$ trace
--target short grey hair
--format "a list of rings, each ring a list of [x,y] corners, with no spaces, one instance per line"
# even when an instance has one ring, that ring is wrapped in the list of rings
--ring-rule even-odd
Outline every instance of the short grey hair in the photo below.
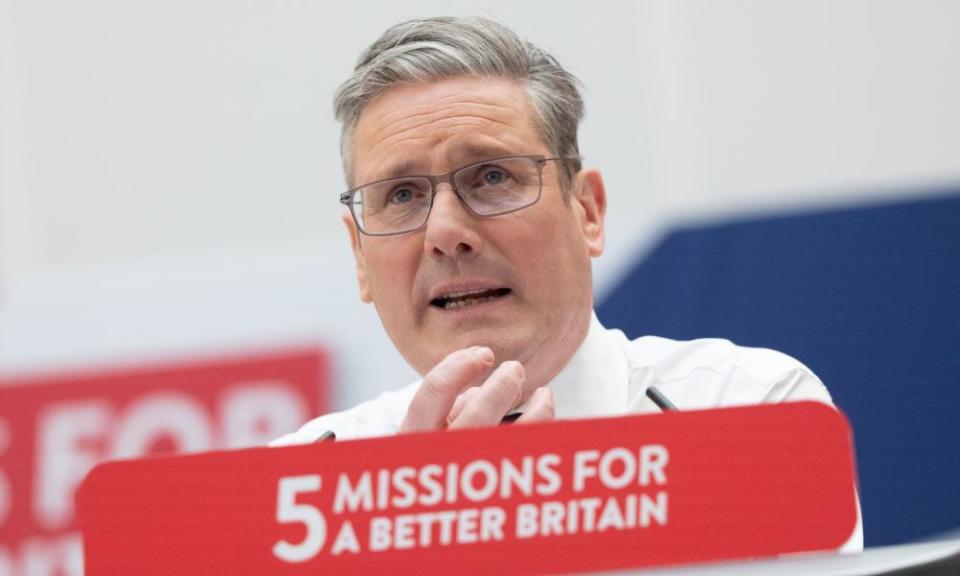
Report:
[[[500,77],[523,82],[536,117],[535,124],[544,143],[558,156],[579,158],[577,131],[584,112],[579,79],[559,65],[555,57],[536,45],[522,39],[510,29],[489,19],[478,17],[436,17],[406,21],[392,26],[361,54],[351,77],[339,87],[334,100],[335,118],[342,123],[340,145],[345,174],[349,187],[354,186],[353,177],[352,141],[360,116],[368,103],[396,84],[426,82],[457,76]],[[580,166],[579,160],[561,163],[562,182],[566,189]]]

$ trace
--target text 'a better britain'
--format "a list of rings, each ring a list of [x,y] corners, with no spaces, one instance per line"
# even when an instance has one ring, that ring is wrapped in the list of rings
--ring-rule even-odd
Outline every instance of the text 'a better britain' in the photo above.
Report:
[[[515,458],[477,459],[464,463],[430,464],[334,474],[329,480],[318,474],[283,477],[278,482],[276,519],[280,524],[295,523],[305,525],[306,535],[297,541],[279,540],[272,546],[275,557],[286,562],[304,562],[322,553],[336,556],[366,552],[381,552],[615,531],[636,530],[667,526],[668,518],[667,468],[670,452],[661,444],[645,444],[635,448],[615,447],[604,450],[580,450],[565,458],[553,452]],[[322,509],[306,502],[301,496],[332,490],[332,504]]]

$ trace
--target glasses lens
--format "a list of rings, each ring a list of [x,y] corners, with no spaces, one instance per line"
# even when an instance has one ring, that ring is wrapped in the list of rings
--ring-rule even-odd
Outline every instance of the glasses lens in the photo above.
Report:
[[[482,215],[493,215],[512,211],[534,204],[539,197],[541,184],[539,163],[535,160],[527,158],[504,158],[471,165],[458,170],[454,175],[454,181],[464,200],[475,213]]]
[[[424,178],[402,178],[372,184],[361,188],[355,193],[353,211],[363,231],[369,234],[391,234],[414,230],[422,226],[428,216],[431,199],[431,182]]]

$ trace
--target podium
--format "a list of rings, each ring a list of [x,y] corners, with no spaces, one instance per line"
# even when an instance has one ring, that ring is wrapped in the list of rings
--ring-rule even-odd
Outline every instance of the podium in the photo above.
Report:
[[[520,574],[581,572],[724,561],[839,548],[851,535],[857,520],[852,441],[846,419],[832,407],[810,402],[793,403],[406,435],[384,438],[110,462],[94,468],[76,497],[84,539],[86,575],[153,574],[477,573]]]

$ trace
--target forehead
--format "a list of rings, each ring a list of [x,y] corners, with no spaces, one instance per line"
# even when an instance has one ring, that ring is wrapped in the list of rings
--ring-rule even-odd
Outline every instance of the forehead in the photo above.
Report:
[[[547,153],[546,147],[541,141],[528,95],[521,82],[502,78],[457,77],[423,83],[398,85],[389,89],[368,104],[359,118],[353,140],[353,160],[355,181],[359,182],[414,173],[433,173],[447,171],[464,163],[496,156]]]

